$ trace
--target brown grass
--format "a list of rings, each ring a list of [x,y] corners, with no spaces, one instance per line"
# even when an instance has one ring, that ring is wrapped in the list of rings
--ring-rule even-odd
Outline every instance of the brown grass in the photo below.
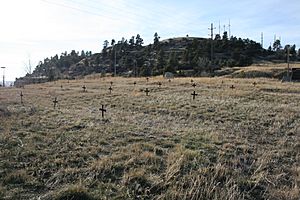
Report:
[[[300,149],[300,92],[299,83],[281,83],[274,79],[192,78],[197,85],[195,89],[191,86],[191,78],[178,78],[169,82],[160,77],[151,78],[147,83],[145,78],[101,78],[97,76],[91,76],[85,79],[67,82],[65,80],[37,85],[29,85],[22,89],[24,95],[24,105],[20,104],[19,94],[21,89],[11,88],[1,88],[0,125],[0,199],[66,199],[75,198],[98,199],[282,199],[299,199],[300,171],[299,161]],[[103,103],[107,109],[105,120],[101,118],[100,108]],[[59,104],[57,109],[52,108],[54,97],[58,97]],[[191,94],[194,90],[199,94],[193,102]],[[146,87],[151,90],[148,98],[143,91]],[[110,81],[113,81],[113,92],[109,94]],[[82,85],[87,85],[87,93],[82,91]],[[164,85],[160,87],[156,84],[160,81]],[[230,89],[231,84],[236,89]],[[135,80],[137,85],[132,85]]]

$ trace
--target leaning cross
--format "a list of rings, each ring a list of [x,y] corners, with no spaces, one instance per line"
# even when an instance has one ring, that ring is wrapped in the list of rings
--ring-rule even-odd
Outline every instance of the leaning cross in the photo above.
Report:
[[[84,85],[81,87],[83,88],[83,92],[86,92],[86,86]]]
[[[21,104],[23,104],[23,95],[22,90],[20,94],[21,100]]]
[[[104,105],[101,106],[103,107],[99,109],[102,113],[102,118],[104,118],[104,112],[106,112],[106,108],[105,110]]]
[[[193,93],[191,94],[193,97],[193,101],[195,98],[195,96],[199,95],[195,93],[197,92],[193,91]]]
[[[57,98],[56,96],[53,102],[54,104],[54,110],[56,107],[57,102],[58,104]]]
[[[150,92],[147,87],[145,91],[144,91],[146,94],[146,96],[149,96],[149,92]]]

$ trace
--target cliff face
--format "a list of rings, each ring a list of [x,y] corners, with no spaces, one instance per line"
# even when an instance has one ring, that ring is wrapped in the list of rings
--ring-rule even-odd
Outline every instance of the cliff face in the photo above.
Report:
[[[168,71],[175,73],[179,72],[183,75],[184,71],[188,71],[195,75],[205,72],[212,74],[215,69],[219,69],[223,67],[240,66],[246,66],[252,64],[253,60],[258,58],[266,53],[266,50],[262,49],[259,44],[253,41],[234,38],[228,39],[220,39],[211,40],[202,38],[190,37],[180,37],[167,39],[156,43],[145,46],[130,44],[126,42],[120,42],[112,46],[104,48],[101,53],[81,52],[62,53],[61,56],[56,55],[53,57],[44,59],[36,68],[33,73],[15,81],[16,85],[54,80],[64,78],[73,78],[94,73],[113,73],[116,65],[118,75],[126,74],[132,75],[143,76],[158,75]]]

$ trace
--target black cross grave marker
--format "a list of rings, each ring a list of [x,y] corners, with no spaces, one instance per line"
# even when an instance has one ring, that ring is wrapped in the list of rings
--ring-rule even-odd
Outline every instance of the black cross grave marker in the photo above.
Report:
[[[110,83],[112,87],[113,83],[113,82],[111,81]]]
[[[84,85],[81,87],[83,88],[83,92],[86,92],[86,86]]]
[[[193,97],[193,101],[195,98],[195,96],[199,95],[195,93],[197,92],[193,91],[193,93],[191,94]]]
[[[22,90],[20,94],[21,99],[21,103],[23,106],[23,95]]]
[[[104,105],[101,106],[103,107],[99,109],[102,113],[102,118],[104,118],[104,112],[106,112],[106,108],[105,110]]]
[[[134,84],[134,86],[137,84],[135,80],[133,84]]]
[[[196,85],[194,82],[192,85],[195,89]]]
[[[56,96],[53,102],[54,104],[54,110],[56,107],[57,102],[58,104],[57,98]]]
[[[148,88],[147,87],[145,91],[144,91],[146,94],[146,96],[149,96],[149,92],[150,92]]]
[[[113,90],[111,86],[109,87],[110,95],[112,91]]]
[[[232,85],[230,87],[232,90],[236,88],[234,87],[236,86]]]
[[[161,87],[162,83],[160,82],[158,82],[158,86]]]

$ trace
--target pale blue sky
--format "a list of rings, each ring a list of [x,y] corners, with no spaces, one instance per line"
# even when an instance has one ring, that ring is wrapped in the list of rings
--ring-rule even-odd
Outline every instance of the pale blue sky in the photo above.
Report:
[[[139,33],[147,44],[153,41],[153,33],[158,32],[162,39],[187,35],[201,37],[208,37],[210,24],[214,22],[215,33],[219,33],[219,20],[222,34],[224,24],[227,32],[228,30],[229,18],[231,23],[231,35],[244,38],[249,38],[260,43],[261,32],[264,32],[264,47],[267,48],[274,39],[274,35],[281,38],[282,44],[295,44],[300,49],[300,0],[265,0],[261,1],[255,0],[214,0],[210,1],[198,0],[187,0],[183,1],[173,0],[90,0],[0,0],[0,22],[1,26],[0,37],[0,66],[6,66],[6,80],[13,80],[17,77],[25,75],[24,64],[29,58],[35,67],[39,61],[62,52],[74,50],[79,51],[83,49],[100,53],[104,39],[109,40],[113,39],[120,40],[123,36],[127,39]]]

